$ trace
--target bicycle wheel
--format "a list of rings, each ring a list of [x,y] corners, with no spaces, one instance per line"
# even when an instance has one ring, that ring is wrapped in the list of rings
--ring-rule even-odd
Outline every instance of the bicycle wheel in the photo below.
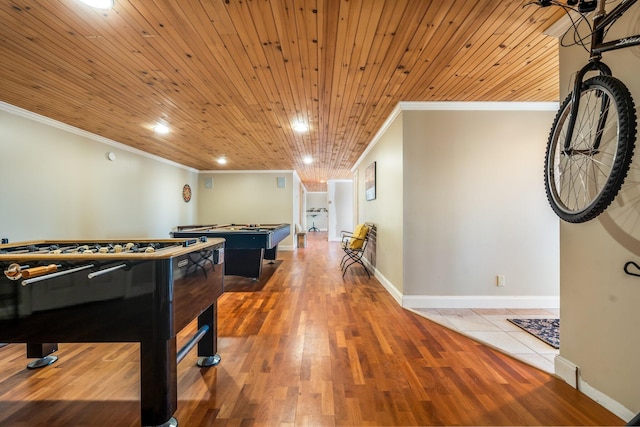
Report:
[[[548,141],[545,162],[545,187],[548,199],[555,213],[563,220],[574,223],[586,222],[596,217],[606,209],[614,199],[622,185],[628,171],[632,159],[636,135],[636,118],[635,107],[630,92],[622,82],[610,76],[596,76],[584,82],[581,89],[578,110],[571,140],[567,143],[566,138],[572,103],[570,94],[563,102],[555,118]]]

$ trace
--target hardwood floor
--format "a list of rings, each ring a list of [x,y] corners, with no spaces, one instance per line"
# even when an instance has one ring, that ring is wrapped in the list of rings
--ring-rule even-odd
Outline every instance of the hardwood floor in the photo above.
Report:
[[[276,270],[266,264],[267,283],[228,281],[227,291],[219,301],[219,348],[222,361],[217,368],[201,369],[195,365],[195,352],[190,352],[178,366],[178,409],[175,415],[182,427],[217,426],[450,425],[624,425],[623,421],[562,381],[401,308],[375,279],[369,279],[360,268],[352,267],[343,281],[339,268],[340,250],[337,243],[327,243],[325,233],[309,233],[307,248],[278,254],[282,261]],[[36,371],[27,370],[24,345],[14,344],[0,348],[0,426],[139,426],[138,344],[61,344],[56,364]],[[196,329],[192,323],[189,334]]]

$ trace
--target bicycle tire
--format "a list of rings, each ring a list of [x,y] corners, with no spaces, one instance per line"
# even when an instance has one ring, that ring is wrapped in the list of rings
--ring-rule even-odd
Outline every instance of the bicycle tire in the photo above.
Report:
[[[594,219],[604,211],[616,197],[628,172],[633,154],[636,136],[636,114],[634,102],[628,88],[619,80],[611,76],[600,75],[586,80],[581,86],[578,111],[572,137],[567,151],[564,147],[572,102],[571,94],[564,100],[553,122],[547,146],[545,160],[545,188],[548,200],[553,210],[562,220],[572,223],[582,223]],[[605,121],[602,133],[597,131],[599,119]],[[599,134],[600,144],[596,146]]]

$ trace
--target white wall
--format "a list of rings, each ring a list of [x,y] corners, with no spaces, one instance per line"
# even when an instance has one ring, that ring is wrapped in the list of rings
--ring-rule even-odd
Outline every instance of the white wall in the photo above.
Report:
[[[307,210],[314,209],[326,209],[327,211],[319,212],[306,212],[306,229],[311,228],[313,224],[321,231],[327,231],[328,228],[328,206],[327,192],[307,192],[306,208]],[[314,217],[310,216],[312,215],[317,215]]]
[[[295,225],[301,225],[303,222],[305,217],[306,203],[306,191],[297,173],[293,172],[292,175],[292,221],[291,225],[292,241],[296,243],[293,235],[296,231]],[[299,230],[303,231],[304,229]]]
[[[406,307],[557,307],[559,290],[559,221],[548,206],[544,192],[542,168],[547,135],[554,115],[553,104],[401,103],[353,169],[358,178],[358,222],[371,221],[377,224],[376,274],[390,292]],[[377,166],[377,200],[366,202],[364,194],[365,168],[374,161]],[[506,287],[496,287],[497,274],[506,276]]]
[[[627,420],[640,411],[640,364],[637,359],[640,352],[638,304],[640,300],[640,278],[626,275],[622,269],[627,261],[640,262],[640,150],[637,143],[631,171],[618,197],[604,214],[589,222],[581,224],[561,223],[561,333],[560,364],[556,363],[557,368],[566,365],[579,367],[581,389]],[[604,54],[604,61],[612,68],[614,75],[625,82],[633,94],[637,105],[640,98],[640,79],[637,74],[640,67],[640,47]],[[567,93],[574,74],[587,60],[587,54],[580,48],[560,48],[561,94],[563,98]],[[608,37],[612,38],[640,32],[640,8],[632,8],[630,14],[617,23]],[[575,373],[567,370],[564,376],[570,384],[575,382]]]
[[[197,195],[197,173],[192,170],[121,149],[117,143],[110,145],[100,142],[98,137],[19,109],[3,104],[0,115],[0,235],[13,241],[51,239],[150,238],[167,238],[172,228],[181,223],[193,222]],[[182,201],[182,187],[188,183],[195,193],[190,203]],[[105,155],[110,151],[116,153],[116,161],[109,161]]]
[[[402,120],[403,112],[391,120],[368,150],[361,158],[356,166],[357,181],[358,185],[357,195],[358,217],[356,223],[369,222],[376,224],[377,234],[375,268],[377,277],[396,299],[400,299],[403,291],[403,261],[404,257],[403,240],[405,233],[403,223],[404,219],[403,200],[404,183],[403,176],[403,131]],[[376,199],[367,201],[365,197],[365,170],[374,160],[376,164]]]
[[[293,171],[254,171],[252,172],[203,172],[199,174],[197,222],[201,224],[246,223],[270,224],[277,223],[287,223],[291,225],[291,234],[281,244],[283,249],[293,249],[294,217],[294,194],[300,190],[294,184]],[[277,180],[280,176],[285,178],[285,188],[277,188]],[[211,188],[207,188],[207,179],[211,180]]]
[[[404,159],[404,284],[405,303],[412,306],[558,307],[559,287],[559,221],[548,205],[544,189],[542,173],[546,140],[555,111],[457,111],[403,111]],[[496,275],[505,275],[506,287],[496,287]]]
[[[352,181],[335,180],[331,180],[327,182],[328,226],[328,239],[331,241],[337,241],[341,240],[341,231],[352,231],[354,227],[353,222],[353,185]]]
[[[300,195],[304,190],[297,175],[292,171],[246,172],[238,173],[202,173],[130,148],[123,145],[2,103],[0,111],[0,217],[0,236],[11,241],[53,239],[144,238],[167,238],[175,226],[203,222],[288,223],[292,225],[300,221]],[[194,194],[188,204],[182,200],[182,187],[189,183]],[[284,249],[294,247],[291,235],[281,243]],[[285,188],[277,188],[277,177],[285,178]],[[107,159],[107,152],[115,152],[115,162]],[[210,178],[214,188],[207,188],[206,179]]]

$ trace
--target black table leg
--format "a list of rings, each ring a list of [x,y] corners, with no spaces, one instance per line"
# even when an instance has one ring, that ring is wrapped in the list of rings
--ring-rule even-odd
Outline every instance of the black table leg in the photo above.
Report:
[[[236,275],[256,279],[260,277],[264,255],[264,249],[225,249],[225,275]]]
[[[176,338],[174,337],[168,340],[148,341],[141,341],[140,346],[141,397],[141,417],[143,426],[161,426],[178,425],[172,422],[172,417],[177,408],[177,372],[176,349]]]
[[[198,317],[198,329],[205,325],[210,328],[198,343],[198,358],[197,365],[201,367],[208,367],[218,365],[221,359],[217,352],[217,302],[215,302]]]
[[[265,250],[264,255],[264,259],[271,261],[268,263],[273,264],[274,264],[274,262],[277,258],[277,251],[278,247],[277,245],[272,248],[268,249]]]
[[[58,343],[27,343],[27,358],[37,358],[37,360],[30,362],[26,367],[30,369],[35,369],[50,365],[55,362],[59,358],[51,354],[58,350]]]

